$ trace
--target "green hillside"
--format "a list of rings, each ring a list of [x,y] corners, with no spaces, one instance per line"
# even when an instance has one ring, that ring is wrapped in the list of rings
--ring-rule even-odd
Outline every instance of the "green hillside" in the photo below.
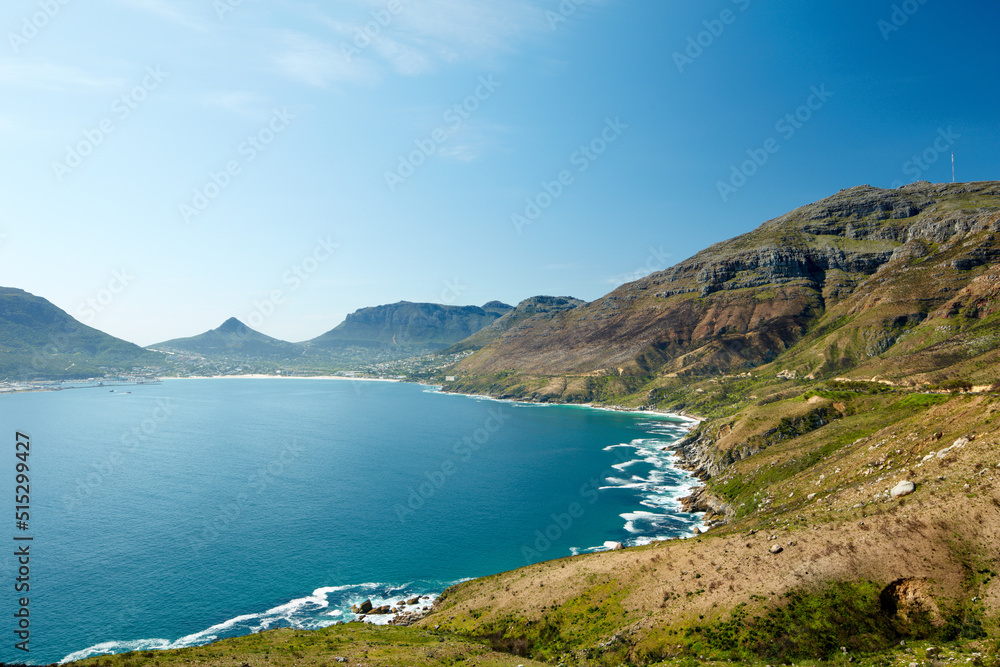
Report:
[[[0,377],[10,380],[53,379],[99,377],[109,373],[129,372],[136,368],[163,367],[164,355],[149,351],[82,324],[46,300],[16,288],[0,288]]]

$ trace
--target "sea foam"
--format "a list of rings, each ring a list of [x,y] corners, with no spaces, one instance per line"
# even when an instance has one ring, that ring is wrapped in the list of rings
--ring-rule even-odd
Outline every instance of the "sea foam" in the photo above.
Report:
[[[314,590],[312,594],[297,598],[259,613],[239,615],[205,629],[173,640],[158,638],[106,641],[69,654],[60,660],[60,664],[80,660],[97,655],[116,654],[137,651],[177,649],[203,645],[220,639],[255,633],[279,627],[314,630],[355,619],[356,615],[349,610],[351,606],[370,599],[374,607],[389,605],[395,607],[398,601],[427,596],[416,605],[403,605],[403,613],[415,612],[431,605],[444,588],[457,582],[417,582],[399,585],[370,583],[322,587]],[[397,614],[367,615],[363,622],[380,625],[388,624]]]

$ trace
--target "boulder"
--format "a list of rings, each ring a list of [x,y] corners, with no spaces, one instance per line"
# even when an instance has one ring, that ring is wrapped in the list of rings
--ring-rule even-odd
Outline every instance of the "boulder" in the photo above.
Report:
[[[776,544],[769,549],[769,553],[776,554],[780,553],[784,550],[783,549],[780,545]]]
[[[620,542],[615,542],[611,548],[611,550],[615,551],[619,550],[623,550],[623,544]]]
[[[407,606],[408,605],[415,605],[419,603],[420,599],[420,597],[415,597],[406,601]]]
[[[903,480],[891,489],[890,494],[891,498],[897,498],[908,495],[914,492],[916,487],[912,481],[907,480]]]
[[[906,622],[910,620],[923,618],[930,621],[936,627],[941,627],[944,623],[942,615],[931,594],[927,580],[920,578],[901,578],[892,582],[883,589],[879,597],[880,606],[883,612],[889,616],[894,616]]]
[[[359,605],[357,605],[357,611],[354,613],[367,614],[372,611],[373,607],[371,600],[370,599],[365,601]],[[352,611],[355,609],[352,607]]]

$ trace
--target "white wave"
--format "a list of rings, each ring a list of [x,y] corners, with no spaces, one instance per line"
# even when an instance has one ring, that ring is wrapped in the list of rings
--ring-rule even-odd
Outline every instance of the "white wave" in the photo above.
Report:
[[[600,490],[625,489],[637,491],[641,497],[638,504],[645,509],[620,514],[624,522],[623,530],[631,536],[623,544],[629,547],[661,540],[691,536],[693,526],[704,527],[701,513],[685,514],[679,501],[701,485],[701,481],[677,466],[679,459],[674,448],[677,439],[689,431],[695,419],[682,424],[653,421],[639,423],[653,436],[634,439],[627,443],[619,443],[603,447],[604,452],[622,449],[633,450],[635,458],[622,457],[611,468],[621,474],[641,463],[651,467],[644,475],[632,474],[627,478],[623,475],[606,475]],[[605,546],[576,549],[581,553],[603,550]]]
[[[612,465],[611,467],[623,473],[625,468],[641,463],[649,462],[645,459],[634,459],[629,461],[617,464]]]
[[[424,585],[416,587],[411,583],[397,585],[368,582],[360,584],[333,586],[317,588],[309,595],[294,599],[259,613],[239,615],[200,631],[183,636],[173,641],[162,638],[106,641],[72,653],[63,658],[60,663],[75,661],[98,655],[150,650],[168,650],[202,645],[216,640],[223,636],[245,635],[280,626],[286,626],[301,629],[317,629],[340,622],[333,617],[354,618],[349,607],[370,599],[375,607],[386,605],[397,607],[396,602],[427,596],[414,605],[402,605],[403,612],[411,612],[432,604],[444,588],[457,582],[453,582],[431,587]],[[366,622],[386,624],[394,617],[395,613],[365,617]],[[335,599],[330,598],[335,594],[341,594]]]

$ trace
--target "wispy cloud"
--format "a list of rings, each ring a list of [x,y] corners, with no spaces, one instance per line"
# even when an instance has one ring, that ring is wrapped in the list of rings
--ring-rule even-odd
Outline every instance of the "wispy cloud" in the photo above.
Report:
[[[73,66],[61,65],[35,60],[7,58],[0,60],[0,84],[4,84],[44,90],[66,90],[72,88],[97,88],[110,89],[122,87],[126,82],[121,78],[96,75]]]
[[[377,74],[362,60],[358,59],[349,60],[337,47],[302,33],[288,30],[281,33],[281,51],[274,59],[274,63],[280,71],[290,78],[310,86],[324,88],[333,83],[368,83],[377,78]]]
[[[439,153],[441,157],[461,162],[472,162],[476,160],[483,154],[485,146],[481,143],[474,144],[460,144],[441,147]]]
[[[115,0],[118,5],[152,14],[157,17],[189,29],[201,31],[207,30],[205,23],[195,18],[193,11],[189,13],[182,10],[191,6],[189,2],[175,0],[171,2],[164,0]]]
[[[341,11],[335,18],[311,4],[304,10],[304,15],[333,32],[331,41],[321,41],[331,52],[341,54],[348,63],[364,62],[406,76],[416,76],[431,73],[444,64],[452,62],[489,61],[501,54],[515,51],[523,37],[547,30],[543,9],[521,0],[400,0],[400,10],[395,13],[388,12],[386,0],[347,0],[340,4]]]
[[[244,116],[257,117],[270,113],[269,99],[256,93],[236,90],[224,90],[211,93],[204,98],[203,102],[205,106],[218,108]]]
[[[433,60],[422,50],[399,41],[386,37],[382,37],[373,42],[372,48],[375,53],[391,66],[396,73],[406,76],[414,76],[431,72],[434,68]]]
[[[529,34],[545,30],[544,10],[529,3],[516,0],[480,0],[474,3],[463,0],[413,0],[399,16],[400,29],[412,39],[414,44],[445,61],[461,59],[488,59],[500,54],[516,50],[518,40]]]

